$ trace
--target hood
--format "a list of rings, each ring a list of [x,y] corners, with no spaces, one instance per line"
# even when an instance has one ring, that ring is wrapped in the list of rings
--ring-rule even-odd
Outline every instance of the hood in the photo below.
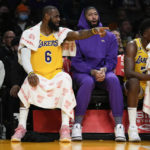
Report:
[[[89,29],[90,27],[85,17],[84,13],[85,9],[84,8],[81,14],[80,18],[78,22],[78,25],[77,25],[79,29]],[[98,26],[101,27],[102,27],[102,23],[100,21]],[[99,17],[99,22],[100,20],[100,15]],[[97,12],[98,12],[98,11],[97,10]],[[98,15],[99,15],[99,14],[98,13]]]

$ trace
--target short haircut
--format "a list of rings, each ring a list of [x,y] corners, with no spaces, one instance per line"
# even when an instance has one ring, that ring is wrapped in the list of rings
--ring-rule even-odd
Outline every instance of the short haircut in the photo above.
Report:
[[[145,19],[141,24],[139,30],[140,33],[143,37],[144,32],[148,29],[150,28],[150,19]]]
[[[84,15],[87,15],[85,14],[89,11],[87,10],[94,9],[97,11],[97,9],[93,6],[89,6],[87,7],[86,7],[84,11]]]
[[[45,14],[49,12],[54,9],[57,9],[55,6],[49,5],[43,8],[42,16],[42,20],[44,18]]]
[[[7,37],[8,33],[11,32],[15,34],[14,31],[10,30],[8,30],[4,32],[2,38],[3,36],[3,39]]]

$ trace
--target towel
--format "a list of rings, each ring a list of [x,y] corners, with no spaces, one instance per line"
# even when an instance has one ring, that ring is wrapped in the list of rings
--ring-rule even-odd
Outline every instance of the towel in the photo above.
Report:
[[[145,94],[144,98],[143,107],[143,112],[148,113],[146,114],[150,115],[150,81],[147,81],[146,84]],[[146,69],[148,70],[148,74],[150,74],[150,42],[146,48],[148,51],[148,57],[146,65]]]
[[[37,75],[39,79],[39,84],[35,87],[30,86],[30,85],[27,78],[25,80],[18,94],[19,97],[22,102],[26,108],[29,108],[31,103],[32,104],[41,108],[52,109],[59,108],[65,112],[70,118],[74,119],[74,114],[73,110],[76,105],[76,101],[72,87],[72,80],[69,74],[68,74],[64,72],[59,72],[55,77],[50,80],[39,75]]]
[[[39,23],[31,28],[28,29],[24,31],[21,37],[18,50],[18,59],[20,60],[18,60],[20,64],[22,64],[21,61],[20,53],[20,49],[24,47],[25,46],[30,49],[34,51],[38,51],[37,50],[39,46],[40,36],[40,27],[42,23],[41,21],[40,23]],[[67,28],[59,27],[59,31],[54,33],[55,38],[58,40],[58,45],[60,46],[61,44],[63,52],[63,56],[76,56],[76,48],[75,41],[63,41],[66,39],[68,32],[73,31]]]

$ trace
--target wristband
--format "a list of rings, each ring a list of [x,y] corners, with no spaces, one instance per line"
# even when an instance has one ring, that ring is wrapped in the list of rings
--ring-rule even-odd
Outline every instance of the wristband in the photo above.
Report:
[[[34,74],[34,72],[31,72],[27,75],[30,76],[32,74]]]
[[[98,34],[95,30],[95,28],[92,28],[91,30],[94,35]]]

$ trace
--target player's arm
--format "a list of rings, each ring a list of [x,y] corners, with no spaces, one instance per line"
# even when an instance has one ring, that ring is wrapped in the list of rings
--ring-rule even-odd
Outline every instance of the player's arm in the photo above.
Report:
[[[31,59],[31,50],[26,47],[25,47],[21,49],[21,53],[22,65],[25,71],[27,72],[28,76],[28,80],[29,84],[33,87],[36,87],[37,86],[39,82],[39,78],[38,77],[33,71],[30,59]]]
[[[125,53],[125,63],[124,61],[125,65],[124,63],[125,74],[127,78],[128,79],[132,78],[136,78],[140,80],[145,81],[150,80],[150,75],[146,74],[142,74],[134,71],[135,69],[135,58],[137,50],[137,46],[136,46],[135,42],[131,41],[133,42],[129,42],[127,45]]]
[[[72,31],[68,32],[66,39],[66,40],[70,41],[75,40],[80,40],[88,38],[96,34],[98,34],[102,37],[104,37],[106,35],[106,31],[104,31],[110,28],[107,27],[95,27],[97,28],[93,28],[88,30]]]

